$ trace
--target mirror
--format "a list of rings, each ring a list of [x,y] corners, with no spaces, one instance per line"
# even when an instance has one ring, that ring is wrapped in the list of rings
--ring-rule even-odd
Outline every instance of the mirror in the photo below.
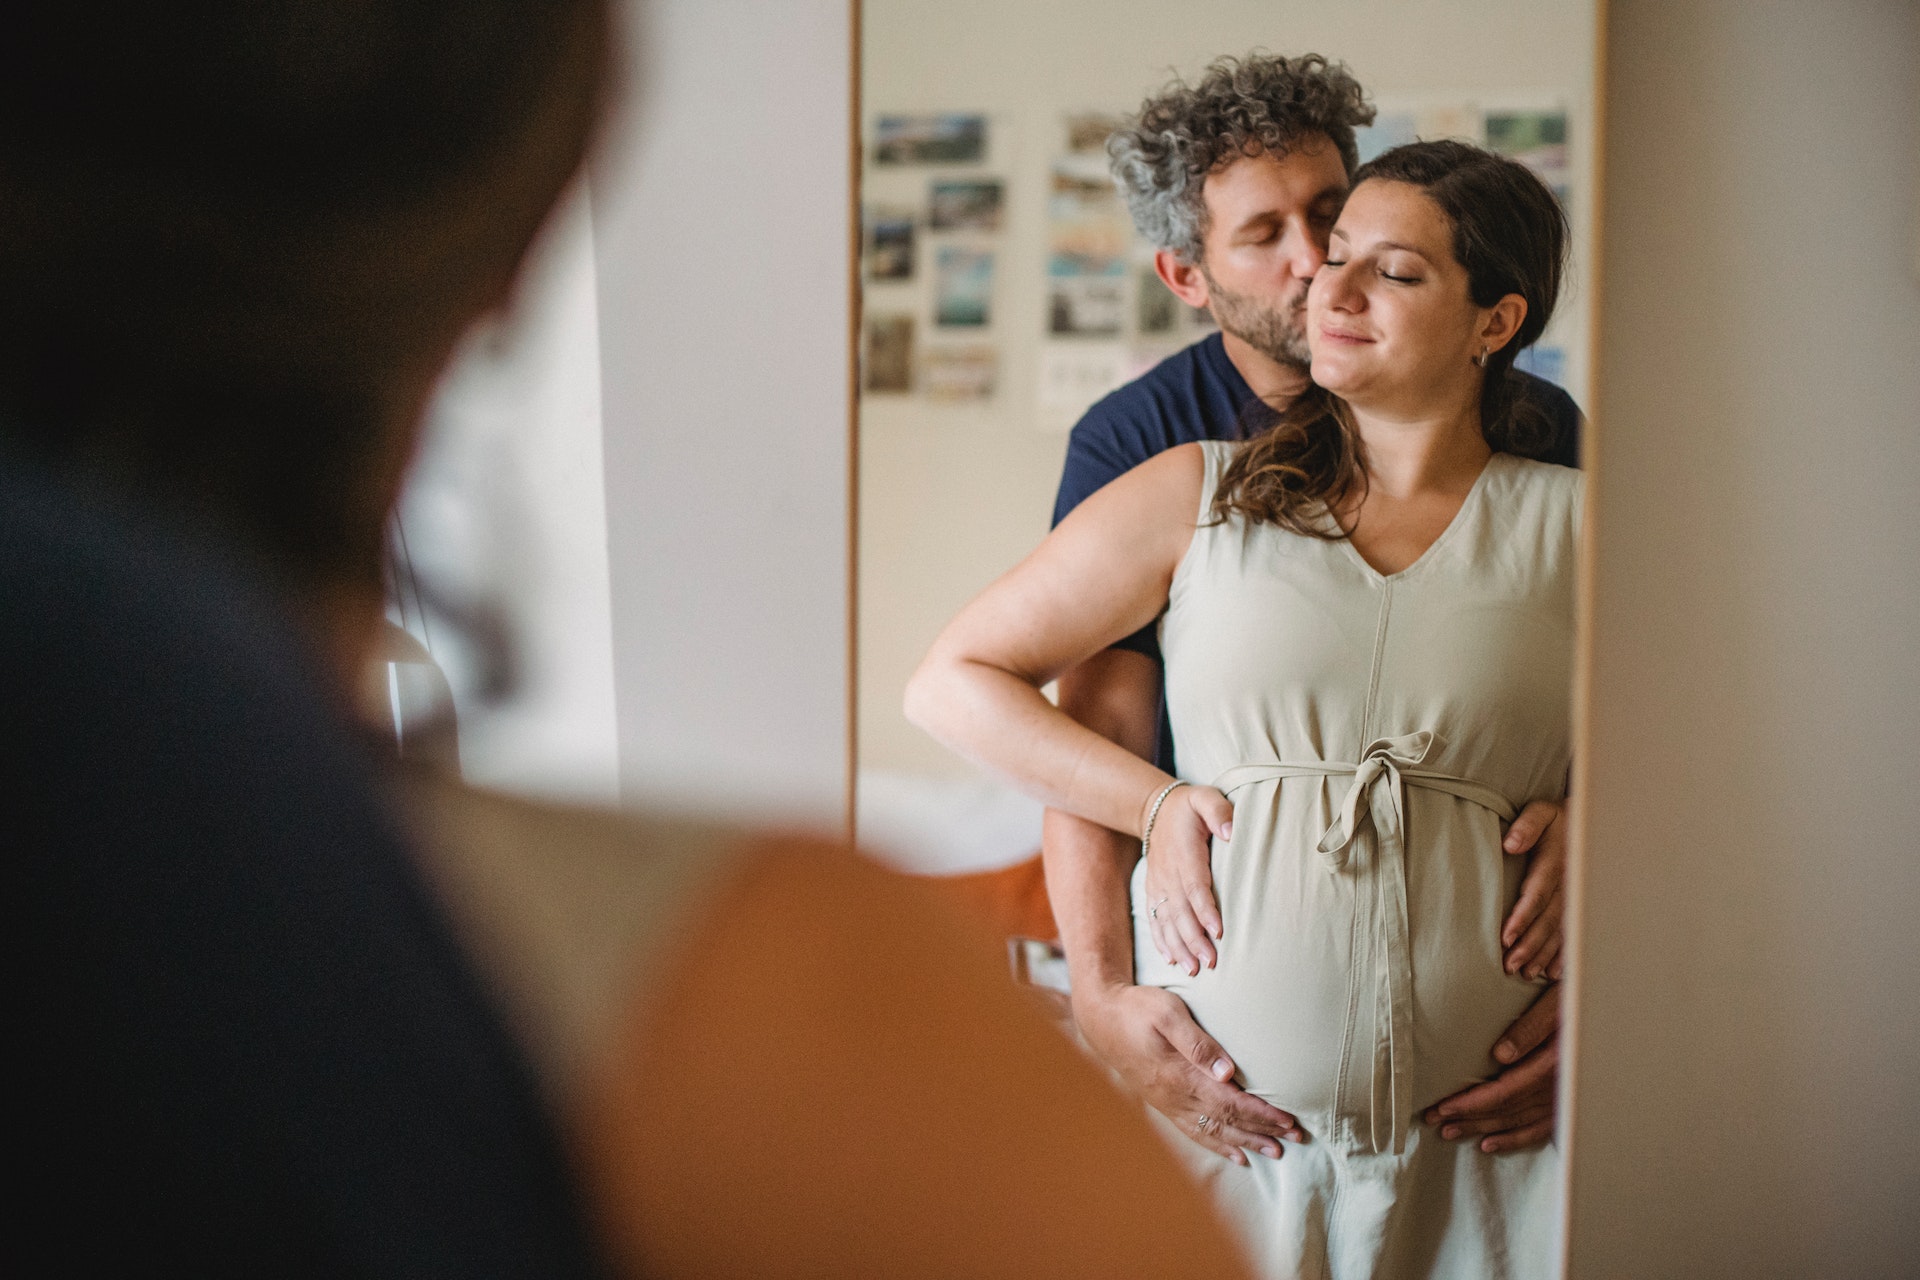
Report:
[[[975,595],[1018,562],[1047,535],[1073,426],[1095,402],[1200,342],[1221,348],[1213,309],[1188,307],[1155,274],[1153,247],[1134,226],[1108,172],[1107,134],[1176,76],[1191,85],[1221,56],[1318,53],[1347,65],[1378,112],[1357,137],[1361,160],[1415,139],[1459,138],[1522,161],[1558,196],[1570,223],[1569,267],[1551,323],[1515,366],[1588,404],[1594,280],[1596,5],[1590,0],[1521,3],[1474,0],[1419,6],[1340,0],[1211,0],[1177,9],[1132,0],[1091,9],[1062,0],[988,0],[967,7],[922,0],[864,0],[862,7],[862,374],[858,416],[857,821],[860,840],[908,869],[931,875],[1036,877],[1042,807],[946,750],[902,715],[902,690],[942,627]],[[1571,584],[1564,630],[1552,632],[1555,680],[1572,670]],[[1558,1184],[1527,1211],[1551,1239]],[[1517,894],[1519,869],[1508,867],[1493,896]],[[1444,1232],[1424,1244],[1450,1250],[1460,1238]],[[1045,968],[1022,951],[1023,972]]]

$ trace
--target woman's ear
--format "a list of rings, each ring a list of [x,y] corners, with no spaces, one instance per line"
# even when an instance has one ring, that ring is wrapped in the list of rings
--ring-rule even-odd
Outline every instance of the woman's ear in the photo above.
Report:
[[[1481,347],[1492,352],[1500,351],[1516,336],[1528,313],[1527,301],[1518,294],[1507,294],[1486,311],[1486,318],[1478,335],[1478,342]]]

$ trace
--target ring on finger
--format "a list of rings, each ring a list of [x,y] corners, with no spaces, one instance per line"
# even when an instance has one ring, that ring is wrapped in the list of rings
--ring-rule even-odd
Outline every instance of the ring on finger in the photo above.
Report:
[[[1216,1122],[1208,1115],[1203,1113],[1196,1119],[1196,1127],[1199,1132],[1203,1134],[1208,1133],[1210,1129]]]

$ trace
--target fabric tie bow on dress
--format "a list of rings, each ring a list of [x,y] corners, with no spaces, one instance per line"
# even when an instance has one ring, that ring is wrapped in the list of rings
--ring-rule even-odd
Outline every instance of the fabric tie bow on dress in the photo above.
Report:
[[[1317,846],[1332,872],[1371,879],[1372,897],[1356,892],[1356,907],[1365,914],[1363,934],[1371,939],[1377,974],[1368,1133],[1371,1151],[1404,1153],[1411,1102],[1413,1012],[1411,954],[1406,875],[1406,787],[1410,785],[1453,795],[1492,811],[1505,823],[1515,816],[1514,806],[1497,791],[1467,779],[1418,768],[1434,752],[1437,736],[1425,730],[1396,737],[1376,739],[1366,747],[1359,762],[1296,762],[1246,763],[1227,770],[1213,785],[1225,793],[1253,783],[1290,777],[1351,775],[1354,780],[1337,817]],[[1356,860],[1355,850],[1371,831],[1374,857]]]

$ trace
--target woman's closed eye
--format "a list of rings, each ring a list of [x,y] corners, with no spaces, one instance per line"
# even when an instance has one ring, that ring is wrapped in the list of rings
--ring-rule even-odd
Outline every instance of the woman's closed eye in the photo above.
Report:
[[[1407,284],[1416,284],[1421,282],[1423,278],[1418,276],[1394,273],[1383,269],[1378,274],[1383,278],[1396,283]],[[1322,266],[1328,268],[1341,268],[1347,265],[1347,259],[1337,259],[1329,256],[1323,259]]]

